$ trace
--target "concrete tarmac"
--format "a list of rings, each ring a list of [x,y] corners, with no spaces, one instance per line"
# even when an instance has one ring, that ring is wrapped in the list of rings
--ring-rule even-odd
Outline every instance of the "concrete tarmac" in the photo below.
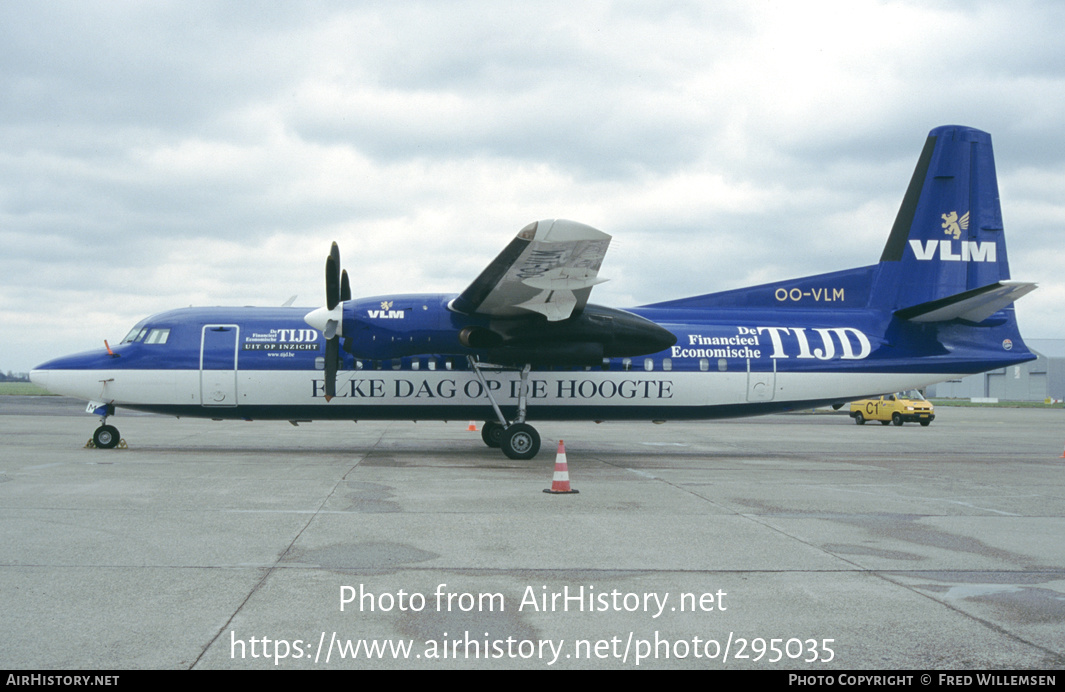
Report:
[[[635,668],[784,669],[811,673],[844,670],[1065,669],[1065,410],[939,408],[932,426],[857,426],[840,414],[797,414],[707,423],[588,424],[536,422],[544,447],[533,462],[510,462],[461,422],[326,423],[218,422],[122,413],[112,418],[129,449],[84,449],[97,422],[78,401],[52,397],[0,397],[0,669],[42,669]],[[549,496],[558,438],[565,439],[571,484],[580,494]]]

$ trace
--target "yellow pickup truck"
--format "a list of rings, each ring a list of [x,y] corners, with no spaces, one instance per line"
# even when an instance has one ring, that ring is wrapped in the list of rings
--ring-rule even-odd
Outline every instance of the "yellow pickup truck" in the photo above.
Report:
[[[927,427],[935,418],[933,405],[929,402],[916,390],[886,395],[873,399],[864,399],[850,403],[850,415],[858,425],[862,425],[868,420],[880,421],[882,425],[892,424],[899,426],[906,422],[917,422]]]

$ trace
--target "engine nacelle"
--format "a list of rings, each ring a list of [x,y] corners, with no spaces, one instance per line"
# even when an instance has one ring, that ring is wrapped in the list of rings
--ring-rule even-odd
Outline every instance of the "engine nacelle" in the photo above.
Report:
[[[519,318],[495,319],[458,313],[447,308],[453,296],[415,294],[365,298],[346,301],[343,308],[343,348],[356,357],[379,360],[418,355],[476,355],[484,360],[505,365],[530,363],[538,365],[597,365],[605,358],[647,355],[669,348],[677,341],[671,332],[646,319],[625,311],[588,304],[580,314],[565,320],[552,322],[537,314]]]

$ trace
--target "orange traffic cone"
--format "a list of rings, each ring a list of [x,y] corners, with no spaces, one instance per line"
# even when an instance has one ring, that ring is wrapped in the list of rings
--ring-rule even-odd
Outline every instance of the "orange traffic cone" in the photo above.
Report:
[[[469,423],[467,430],[470,431],[476,432],[477,430],[476,422],[472,420]]]
[[[552,487],[548,489],[542,491],[549,494],[576,494],[580,491],[571,488],[568,473],[568,466],[566,454],[563,441],[560,439],[556,459]]]
[[[1059,458],[1065,459],[1065,451],[1063,451],[1063,453],[1061,457]]]

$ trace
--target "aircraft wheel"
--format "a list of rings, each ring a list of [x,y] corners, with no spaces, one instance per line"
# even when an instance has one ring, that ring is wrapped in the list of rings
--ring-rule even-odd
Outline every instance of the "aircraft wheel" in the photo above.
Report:
[[[491,448],[500,448],[503,434],[505,429],[502,424],[497,421],[486,421],[482,427],[481,433],[482,439],[487,446]]]
[[[110,449],[115,447],[119,444],[120,438],[119,431],[114,426],[108,425],[101,425],[93,434],[93,443],[97,448],[106,449]]]
[[[865,425],[866,420],[861,412],[856,412],[853,416],[854,420],[857,425]]]
[[[500,446],[507,457],[516,460],[527,460],[532,458],[538,453],[540,446],[540,438],[536,430],[532,426],[521,423],[515,423],[506,428],[502,434]]]
[[[904,422],[900,414],[898,413],[892,413],[892,423],[896,426],[902,426]]]

